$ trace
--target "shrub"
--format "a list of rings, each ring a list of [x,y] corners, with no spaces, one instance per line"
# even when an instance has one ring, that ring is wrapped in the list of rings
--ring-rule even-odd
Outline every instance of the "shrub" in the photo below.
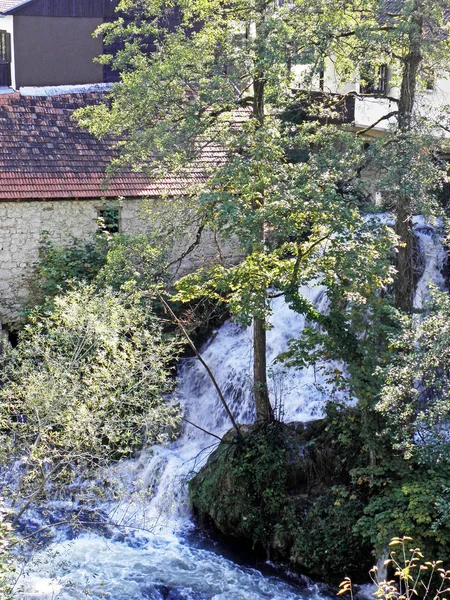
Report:
[[[0,391],[0,446],[11,449],[9,455],[3,454],[4,461],[20,455],[25,471],[23,485],[30,484],[33,490],[73,478],[82,470],[85,478],[108,460],[130,455],[147,441],[163,441],[177,423],[179,410],[166,400],[164,395],[172,389],[171,362],[178,351],[173,342],[163,337],[160,325],[151,312],[151,304],[140,295],[114,291],[109,288],[98,291],[91,285],[82,285],[54,299],[54,310],[46,318],[38,313],[31,314],[29,323],[21,334],[17,348],[8,350],[3,356],[3,385]]]
[[[387,580],[380,573],[378,567],[373,567],[370,572],[370,576],[376,588],[373,595],[380,600],[410,600],[414,599],[421,600],[429,599],[438,600],[450,592],[450,571],[442,568],[442,561],[426,561],[420,549],[416,547],[411,547],[412,538],[407,536],[393,538],[389,544],[390,550],[389,558],[384,562],[384,567],[388,568],[388,572],[393,573],[393,579]],[[341,582],[338,595],[349,594],[353,600],[353,588],[351,579],[347,577]]]

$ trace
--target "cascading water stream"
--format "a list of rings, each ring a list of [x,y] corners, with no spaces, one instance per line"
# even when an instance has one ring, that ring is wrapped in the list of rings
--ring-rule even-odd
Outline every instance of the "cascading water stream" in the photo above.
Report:
[[[95,598],[109,598],[113,600],[176,599],[185,600],[282,598],[287,600],[308,596],[321,597],[317,588],[296,588],[280,579],[263,576],[260,572],[242,567],[207,549],[193,545],[190,534],[192,528],[187,503],[186,479],[191,471],[199,469],[219,440],[187,423],[179,439],[166,447],[157,447],[143,453],[135,461],[124,461],[105,475],[105,479],[124,490],[127,501],[101,503],[98,508],[105,522],[115,522],[124,533],[104,537],[98,533],[83,534],[72,540],[61,539],[51,544],[35,558],[20,582],[24,589],[23,598],[48,599],[56,597],[66,600],[85,597],[79,591],[84,588]],[[202,356],[213,371],[230,407],[238,422],[252,422],[254,417],[249,374],[251,363],[251,331],[227,321],[202,350]],[[181,366],[177,396],[184,405],[187,418],[201,428],[220,437],[232,426],[202,365],[196,359],[189,359]],[[308,420],[319,415],[325,397],[315,384],[324,384],[311,368],[296,372],[273,364],[273,395],[282,396],[286,420]],[[268,361],[269,365],[286,347],[287,341],[300,333],[305,323],[302,316],[292,312],[279,297],[274,302],[273,328],[268,332]],[[322,287],[312,287],[301,290],[319,308],[324,307],[326,300]],[[39,515],[35,513],[30,517],[39,522]]]
[[[96,510],[105,523],[114,522],[119,528],[104,527],[94,532],[75,535],[66,529],[42,550],[34,555],[19,580],[22,598],[29,600],[78,600],[82,598],[121,600],[235,600],[322,598],[320,589],[313,585],[299,587],[234,562],[193,538],[185,482],[191,472],[198,470],[219,440],[204,431],[221,437],[231,426],[203,367],[194,359],[188,359],[180,368],[177,396],[184,405],[187,418],[198,427],[186,423],[178,440],[166,447],[158,447],[144,453],[134,461],[124,461],[104,475],[110,486],[124,490],[127,501],[100,501]],[[272,328],[268,333],[268,363],[271,369],[272,398],[282,399],[283,418],[287,421],[304,421],[319,417],[326,398],[326,384],[313,368],[298,370],[284,368],[273,361],[286,348],[288,340],[299,335],[305,324],[304,317],[291,311],[282,299],[273,300]],[[212,337],[202,350],[202,356],[212,370],[237,421],[241,423],[252,422],[254,416],[249,375],[251,371],[251,332],[227,321]],[[426,297],[429,280],[443,288],[442,270],[446,257],[435,231],[418,218],[415,227],[424,259],[424,270],[417,287],[415,306],[420,307]],[[301,292],[320,310],[325,310],[327,301],[323,287],[304,287]],[[56,502],[44,507],[51,512],[73,510],[69,503]],[[42,512],[36,511],[27,518],[38,526],[43,519]]]
[[[418,216],[414,218],[414,230],[423,264],[423,272],[417,283],[414,301],[414,308],[421,309],[429,296],[429,284],[431,283],[441,289],[445,289],[445,282],[443,274],[443,270],[447,260],[447,254],[441,242],[440,236],[432,227],[427,224],[422,216]]]

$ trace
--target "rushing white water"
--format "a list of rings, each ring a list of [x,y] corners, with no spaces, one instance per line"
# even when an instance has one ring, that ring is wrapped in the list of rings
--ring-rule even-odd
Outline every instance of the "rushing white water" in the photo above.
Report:
[[[440,234],[434,228],[427,224],[422,216],[417,216],[414,220],[414,230],[422,258],[423,264],[423,272],[417,284],[414,300],[414,308],[420,309],[424,307],[424,303],[429,297],[429,286],[431,282],[440,289],[445,289],[445,282],[443,274],[443,269],[447,259],[447,254],[441,242]]]
[[[187,502],[186,481],[190,473],[201,466],[219,440],[205,431],[220,437],[232,426],[202,365],[196,359],[189,359],[181,366],[177,395],[184,406],[187,417],[195,426],[187,423],[180,438],[168,447],[158,447],[144,453],[134,461],[124,461],[104,477],[125,491],[126,501],[104,503],[98,506],[104,521],[116,523],[125,534],[108,536],[90,533],[66,541],[62,534],[43,551],[36,555],[19,582],[24,589],[23,598],[43,599],[60,598],[66,600],[84,597],[139,600],[147,598],[194,599],[256,599],[260,598],[287,599],[321,595],[316,588],[296,589],[280,579],[263,576],[260,572],[240,566],[210,550],[193,546],[188,534],[191,527]],[[325,384],[312,367],[301,371],[285,368],[273,362],[279,353],[286,350],[288,340],[299,335],[305,323],[303,317],[291,311],[280,297],[273,301],[272,327],[268,333],[268,361],[271,371],[272,392],[283,411],[285,420],[308,420],[320,416],[325,398]],[[228,321],[215,334],[202,350],[202,356],[212,369],[237,421],[241,423],[252,422],[254,417],[250,378],[252,354],[251,329],[246,329]],[[323,288],[317,286],[302,289],[303,294],[320,309],[327,306]],[[39,515],[35,515],[36,527],[39,527]]]
[[[28,600],[77,600],[85,598],[119,600],[237,600],[321,598],[320,589],[312,585],[300,587],[232,561],[192,537],[192,527],[187,503],[186,480],[192,472],[198,470],[231,424],[202,365],[196,359],[189,359],[180,367],[178,393],[188,420],[179,439],[170,445],[145,452],[136,460],[123,462],[104,476],[114,488],[122,488],[126,500],[98,503],[96,519],[116,524],[79,535],[67,528],[33,556],[18,581],[21,597]],[[320,415],[327,396],[327,385],[313,368],[298,370],[284,368],[274,361],[279,353],[286,350],[288,340],[299,335],[305,324],[303,317],[291,311],[282,299],[273,300],[272,328],[268,333],[268,362],[271,373],[272,397],[277,398],[277,409],[285,420],[309,420]],[[212,337],[201,352],[214,374],[237,421],[241,423],[252,422],[254,409],[251,394],[251,331],[228,321]],[[433,229],[419,219],[415,227],[424,259],[424,272],[418,284],[415,306],[420,307],[427,295],[429,280],[442,287],[444,283],[442,271],[446,256]],[[325,310],[327,301],[322,287],[304,287],[301,292],[320,310]],[[53,522],[58,520],[58,511],[75,510],[70,503],[54,503],[48,507],[54,513]],[[27,518],[38,528],[45,519],[38,511]]]

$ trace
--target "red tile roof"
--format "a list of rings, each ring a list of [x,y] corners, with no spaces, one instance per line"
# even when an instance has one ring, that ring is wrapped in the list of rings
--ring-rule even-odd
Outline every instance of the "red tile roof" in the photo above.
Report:
[[[178,195],[184,194],[190,184],[200,183],[206,179],[205,167],[223,160],[223,152],[216,147],[207,150],[200,161],[185,176],[175,175],[160,179],[152,179],[140,173],[122,172],[110,180],[105,188],[105,174],[107,166],[117,154],[113,139],[99,140],[87,132],[79,128],[72,116],[74,110],[80,107],[105,101],[104,94],[97,92],[92,93],[39,97],[22,96],[18,93],[0,96],[0,200],[55,198],[87,198],[125,196],[132,197]]]

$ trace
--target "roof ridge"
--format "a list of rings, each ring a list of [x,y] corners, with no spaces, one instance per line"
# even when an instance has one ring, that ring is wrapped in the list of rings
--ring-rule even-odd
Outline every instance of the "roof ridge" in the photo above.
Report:
[[[20,7],[20,6],[28,4],[35,1],[36,0],[0,0],[0,13],[5,14],[9,13],[11,11]]]

